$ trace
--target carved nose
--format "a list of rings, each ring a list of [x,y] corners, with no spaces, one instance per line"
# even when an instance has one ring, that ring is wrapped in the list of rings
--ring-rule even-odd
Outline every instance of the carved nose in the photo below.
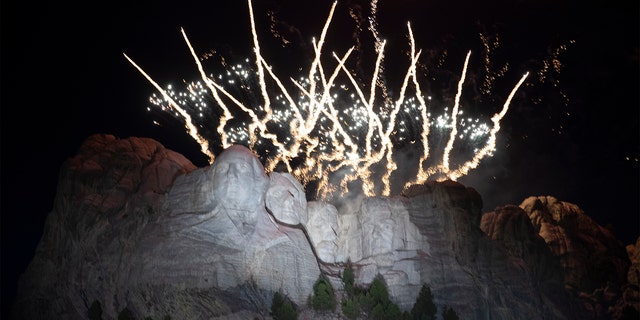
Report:
[[[229,181],[235,182],[237,181],[239,177],[238,172],[239,171],[234,168],[236,167],[231,166],[229,169],[227,174]]]

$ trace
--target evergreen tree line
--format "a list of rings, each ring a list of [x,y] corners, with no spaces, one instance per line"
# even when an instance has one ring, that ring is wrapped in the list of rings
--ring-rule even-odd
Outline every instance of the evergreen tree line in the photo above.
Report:
[[[407,320],[436,320],[437,307],[434,303],[430,287],[424,284],[411,310],[402,312],[397,305],[390,300],[388,290],[381,276],[376,277],[368,288],[363,288],[355,285],[355,278],[352,268],[347,264],[342,275],[342,280],[346,296],[341,303],[341,311],[343,315],[350,319],[364,318],[378,320],[394,319]],[[315,311],[329,311],[334,312],[338,304],[332,286],[327,279],[320,275],[313,287],[314,291],[308,302]],[[286,296],[276,291],[273,299],[271,314],[275,320],[297,320],[297,311],[295,306]],[[441,315],[444,320],[459,320],[458,314],[450,307],[444,306]]]

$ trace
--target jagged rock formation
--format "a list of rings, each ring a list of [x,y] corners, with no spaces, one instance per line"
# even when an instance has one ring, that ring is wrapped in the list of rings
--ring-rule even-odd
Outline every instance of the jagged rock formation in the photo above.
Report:
[[[324,274],[338,292],[341,288],[340,274],[347,262],[353,267],[357,285],[365,287],[380,275],[387,285],[392,300],[403,310],[410,310],[423,284],[430,286],[437,307],[451,306],[462,319],[603,319],[605,315],[620,314],[624,306],[638,307],[638,244],[629,250],[633,265],[608,231],[594,224],[576,207],[548,197],[529,198],[519,206],[506,206],[482,215],[482,197],[473,189],[451,181],[412,186],[399,196],[363,198],[359,204],[338,209],[328,202],[306,201],[302,185],[287,173],[267,173],[249,149],[236,145],[224,151],[210,167],[197,168],[186,159],[149,138],[118,139],[107,134],[88,137],[76,156],[62,166],[56,200],[34,259],[20,280],[14,314],[16,319],[85,319],[92,301],[100,300],[106,318],[114,318],[125,306],[137,317],[191,319],[267,317],[274,291],[282,292],[303,309],[319,274]],[[592,270],[578,265],[599,256],[613,259],[601,271],[609,273],[594,280]],[[595,313],[584,304],[586,300],[600,302]]]
[[[564,306],[565,310],[571,310],[571,301],[564,289],[563,274],[559,259],[550,251],[543,238],[538,235],[527,215],[522,208],[515,205],[508,205],[496,208],[493,212],[484,213],[481,220],[481,229],[491,238],[495,240],[504,247],[513,259],[521,259],[522,271],[527,274],[533,285],[540,293],[541,298],[546,301],[551,301],[557,305]]]
[[[567,307],[573,319],[620,319],[625,318],[624,310],[638,310],[639,305],[637,279],[628,259],[636,253],[632,245],[627,252],[619,241],[605,228],[599,225],[574,204],[560,201],[550,195],[526,198],[519,206],[511,205],[500,207],[483,215],[481,227],[486,234],[504,245],[512,255],[523,258],[529,273],[543,295],[555,301],[560,301]]]
[[[505,248],[486,236],[480,228],[481,210],[482,204],[480,195],[473,189],[451,181],[411,187],[404,195],[409,198],[408,211],[412,222],[426,240],[423,247],[422,257],[418,263],[422,281],[431,287],[435,302],[440,308],[444,305],[452,306],[462,319],[565,319],[564,306],[544,298],[539,292],[529,276],[524,270],[522,260],[509,254]]]
[[[617,240],[609,230],[601,226],[583,212],[577,205],[561,201],[551,196],[538,196],[525,199],[520,206],[527,214],[537,234],[541,236],[555,257],[559,259],[564,279],[564,283],[568,293],[578,305],[573,308],[572,313],[581,319],[609,319],[615,316],[625,304],[621,306],[619,300],[628,282],[628,273],[630,266],[630,259],[624,245]]]
[[[263,203],[269,181],[262,166],[247,148],[236,148],[227,156],[221,155],[213,166],[198,169],[181,155],[166,149],[151,139],[132,138],[119,140],[110,135],[96,135],[87,139],[76,156],[65,163],[61,171],[56,203],[46,222],[46,228],[34,258],[21,280],[15,308],[17,319],[86,319],[88,306],[97,299],[107,317],[113,318],[125,307],[141,318],[148,316],[159,318],[169,315],[176,319],[200,319],[250,310],[254,313],[268,310],[273,292],[280,289],[298,304],[305,303],[319,274],[318,265],[303,232],[299,229],[277,225],[270,220]]]
[[[17,299],[15,305],[16,317],[22,319],[52,318],[65,319],[80,319],[86,316],[86,310],[94,297],[100,296],[107,312],[114,314],[116,308],[125,307],[120,297],[128,294],[131,249],[139,240],[141,228],[154,219],[176,177],[195,170],[195,166],[181,155],[167,149],[151,139],[135,138],[119,140],[112,136],[102,135],[91,137],[85,141],[75,157],[65,162],[61,170],[54,206],[46,221],[44,232],[33,259],[20,280]]]
[[[622,314],[624,309],[627,306],[633,307],[634,310],[640,310],[640,237],[638,237],[636,243],[627,245],[626,248],[628,254],[631,260],[631,265],[627,274],[628,281],[624,288],[623,294],[616,311]]]

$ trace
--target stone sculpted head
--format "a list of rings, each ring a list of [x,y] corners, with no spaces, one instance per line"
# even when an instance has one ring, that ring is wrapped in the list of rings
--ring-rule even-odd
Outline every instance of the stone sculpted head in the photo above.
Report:
[[[306,196],[302,185],[289,173],[284,173],[272,172],[270,175],[270,182],[266,197],[266,206],[276,219],[280,222],[293,225],[302,224],[306,224],[307,220],[307,205]]]
[[[315,249],[317,255],[323,262],[336,262],[336,257],[338,249],[339,236],[338,233],[340,229],[338,223],[338,212],[335,206],[325,202],[317,201],[310,201],[307,206],[309,219],[306,227],[309,237]]]
[[[215,160],[212,166],[212,174],[213,194],[215,201],[228,211],[229,216],[233,221],[238,219],[245,224],[255,224],[256,218],[256,212],[264,208],[264,199],[269,181],[263,166],[259,161],[253,152],[246,147],[241,145],[233,145],[222,152]]]

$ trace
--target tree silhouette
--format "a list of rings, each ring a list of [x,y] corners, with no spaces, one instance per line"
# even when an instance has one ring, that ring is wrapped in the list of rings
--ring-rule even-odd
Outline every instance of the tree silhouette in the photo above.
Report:
[[[349,262],[348,262],[344,269],[342,277],[342,281],[344,285],[345,292],[351,297],[354,293],[354,285],[355,277],[352,269]]]
[[[423,284],[422,288],[416,301],[411,311],[411,315],[414,320],[435,320],[436,318],[437,308],[433,301],[433,296],[431,292],[430,287],[425,284]]]
[[[274,320],[293,320],[297,319],[297,313],[294,308],[290,300],[278,292],[275,292],[273,297],[271,309],[271,314]]]
[[[313,287],[314,291],[314,294],[312,298],[312,307],[316,310],[335,310],[336,304],[336,300],[334,292],[332,287],[330,283],[321,275],[320,275]]]
[[[456,312],[450,307],[448,307],[445,305],[443,309],[442,314],[443,320],[459,320],[459,318]]]
[[[94,300],[88,310],[88,318],[91,320],[102,320],[102,310],[100,302],[98,300]]]

